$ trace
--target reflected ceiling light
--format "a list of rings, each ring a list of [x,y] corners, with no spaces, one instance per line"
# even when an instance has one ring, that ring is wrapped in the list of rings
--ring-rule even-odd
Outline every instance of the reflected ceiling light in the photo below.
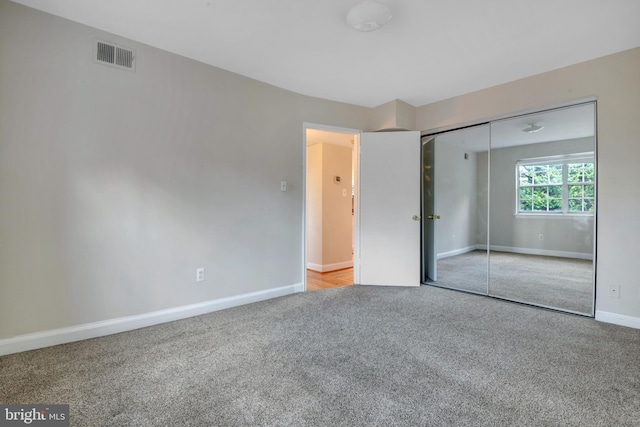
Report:
[[[367,32],[373,31],[378,29],[390,21],[392,17],[391,10],[386,6],[371,0],[366,0],[349,10],[347,17],[347,22],[349,25],[357,30]]]
[[[539,131],[543,129],[544,127],[545,126],[541,126],[534,123],[530,123],[527,128],[522,129],[523,132],[530,133],[534,133]]]

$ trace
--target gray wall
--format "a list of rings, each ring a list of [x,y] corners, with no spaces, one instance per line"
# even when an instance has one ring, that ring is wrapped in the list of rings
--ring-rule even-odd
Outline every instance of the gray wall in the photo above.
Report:
[[[636,164],[640,154],[636,128],[640,111],[640,80],[637,75],[640,68],[640,47],[615,54],[427,105],[417,108],[417,128],[427,130],[477,122],[512,113],[530,111],[589,97],[597,97],[598,161],[598,200],[596,317],[607,316],[610,320],[634,322],[640,326],[640,284],[636,273],[637,255],[640,251],[640,229],[637,217],[640,210],[640,188],[637,184]],[[619,298],[608,297],[609,285],[620,285]]]
[[[0,338],[137,314],[302,282],[302,125],[304,121],[365,130],[370,122],[370,109],[302,96],[65,20],[0,0],[0,311]],[[536,109],[593,96],[598,98],[599,177],[597,310],[640,319],[640,287],[635,268],[640,247],[640,229],[637,225],[640,197],[635,175],[640,150],[635,129],[640,112],[640,48],[638,48],[417,108],[415,128],[424,130],[480,121],[496,116]],[[137,49],[137,71],[132,73],[95,64],[90,60],[94,36]],[[207,267],[207,281],[195,284],[195,267]],[[608,297],[608,285],[620,285],[620,298]],[[289,181],[289,192],[279,192],[280,180]]]
[[[352,248],[353,236],[353,222],[351,194],[352,160],[353,148],[327,143],[319,143],[307,146],[307,202],[306,206],[307,220],[306,224],[307,236],[307,268],[322,272],[331,271],[353,266]],[[333,181],[335,176],[340,176],[342,180],[339,184]]]
[[[366,130],[370,109],[297,95],[259,82],[12,3],[0,1],[0,338],[154,311],[302,282],[302,126],[304,121]],[[123,71],[91,62],[94,36],[137,50],[137,72]],[[206,282],[195,283],[195,268],[206,267]],[[280,192],[280,180],[289,181],[289,192]]]
[[[594,151],[595,143],[594,138],[581,138],[571,140],[550,142],[495,149],[491,150],[490,209],[490,245],[508,248],[532,249],[565,253],[569,257],[579,254],[590,256],[593,252],[593,216],[564,216],[559,218],[547,215],[543,217],[515,216],[516,196],[515,165],[518,160],[530,158]],[[539,234],[543,234],[543,241],[539,240]],[[480,202],[486,204],[486,198]]]
[[[437,252],[440,257],[448,254],[453,255],[456,251],[475,246],[476,240],[477,187],[476,178],[476,153],[468,152],[468,159],[464,158],[465,150],[447,143],[438,143],[438,137],[436,137],[435,164],[435,182],[437,186],[435,193],[436,211],[442,218],[437,222],[436,235]]]

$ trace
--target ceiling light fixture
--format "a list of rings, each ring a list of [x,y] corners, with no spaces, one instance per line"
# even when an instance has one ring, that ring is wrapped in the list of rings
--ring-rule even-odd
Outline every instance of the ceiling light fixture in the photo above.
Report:
[[[389,22],[392,17],[391,10],[386,6],[371,0],[366,0],[349,10],[347,17],[347,23],[352,27],[359,31],[368,32],[376,30]]]
[[[534,133],[539,131],[543,129],[544,127],[545,126],[541,126],[534,123],[530,123],[527,128],[522,129],[523,132],[530,133]]]

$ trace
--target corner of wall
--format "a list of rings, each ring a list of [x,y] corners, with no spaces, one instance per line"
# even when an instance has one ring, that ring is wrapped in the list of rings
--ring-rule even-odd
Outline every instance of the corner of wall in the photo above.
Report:
[[[396,117],[395,101],[391,101],[371,109],[370,124],[370,129],[373,131],[378,131],[386,129],[390,129],[395,128],[396,122]]]
[[[416,128],[416,114],[417,110],[414,106],[407,103],[401,100],[395,100],[396,112],[396,128],[408,130],[420,130]]]
[[[415,107],[401,100],[397,99],[388,102],[372,109],[371,116],[370,126],[373,131],[416,130],[416,119],[417,115]]]

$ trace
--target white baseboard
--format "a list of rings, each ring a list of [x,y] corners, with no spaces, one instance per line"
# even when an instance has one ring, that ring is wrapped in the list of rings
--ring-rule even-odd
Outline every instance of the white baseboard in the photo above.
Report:
[[[636,317],[601,311],[596,310],[595,315],[595,319],[598,321],[629,327],[637,329],[640,329],[640,318]]]
[[[308,262],[306,267],[307,269],[319,272],[323,272],[322,271],[323,266],[319,264]]]
[[[490,250],[505,252],[524,254],[535,255],[570,258],[579,259],[592,260],[594,255],[590,254],[564,251],[557,251],[541,249],[514,247],[491,245]],[[478,249],[486,248],[486,245],[477,245]]]
[[[209,313],[229,308],[287,295],[303,291],[303,283],[234,296],[147,313],[95,322],[57,329],[28,334],[0,340],[0,356],[30,350],[119,333]]]
[[[326,264],[322,265],[308,262],[307,265],[307,269],[319,272],[326,272],[339,270],[347,268],[353,267],[353,262],[351,259],[350,261],[346,261],[338,263],[330,264]]]
[[[477,249],[477,245],[473,245],[471,246],[470,246],[453,250],[437,254],[437,259],[442,259],[454,256],[459,255],[473,251]]]

